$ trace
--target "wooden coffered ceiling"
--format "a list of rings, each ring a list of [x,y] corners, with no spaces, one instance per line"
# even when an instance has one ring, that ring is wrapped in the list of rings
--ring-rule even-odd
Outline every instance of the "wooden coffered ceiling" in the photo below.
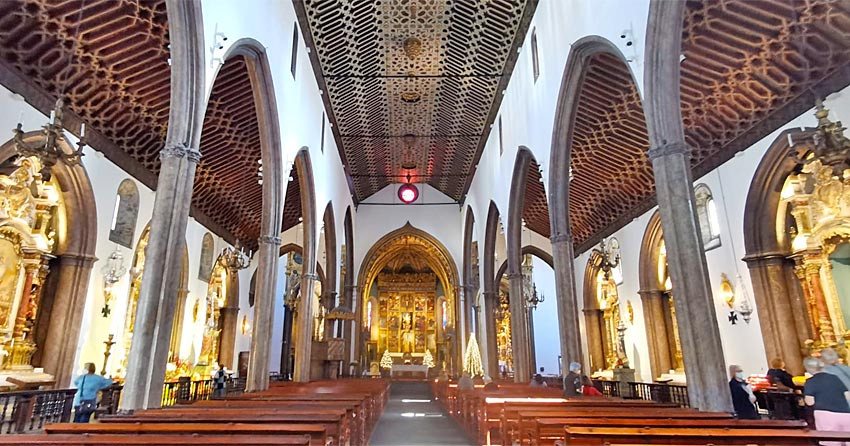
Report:
[[[812,107],[816,96],[822,97],[850,84],[850,8],[845,0],[711,0],[688,0],[683,26],[681,77],[681,102],[686,141],[691,148],[694,179],[705,174]],[[648,145],[645,121],[638,96],[625,65],[609,56],[596,56],[588,69],[579,102],[578,120],[571,149],[574,178],[570,184],[570,218],[577,252],[583,252],[596,242],[654,206],[654,184],[651,167],[646,152]]]
[[[522,217],[525,222],[527,228],[547,238],[550,236],[550,225],[545,186],[542,180],[540,167],[536,161],[532,159],[528,167],[524,200],[522,213]]]
[[[525,34],[538,0],[295,0],[296,11],[308,46],[312,49],[311,60],[332,121],[341,156],[354,185],[353,198],[359,202],[390,183],[402,181],[405,175],[412,174],[415,181],[425,181],[457,201],[467,192],[473,173],[517,56],[517,48]],[[406,170],[403,165],[416,166]]]
[[[164,0],[1,0],[0,5],[0,82],[46,114],[51,110],[57,97],[63,94],[69,113],[68,128],[77,131],[81,120],[87,122],[90,145],[150,188],[155,189],[160,165],[159,152],[163,148],[169,113],[170,85],[168,19]],[[191,215],[230,242],[240,240],[248,246],[255,244],[259,233],[262,194],[257,182],[257,160],[260,156],[259,132],[251,87],[244,59],[238,58],[225,62],[214,84],[205,118],[201,144],[202,160],[196,174]],[[43,124],[26,122],[28,130]]]
[[[293,163],[286,188],[282,226],[282,232],[287,230],[295,226],[299,223],[302,216],[302,211],[298,170]]]

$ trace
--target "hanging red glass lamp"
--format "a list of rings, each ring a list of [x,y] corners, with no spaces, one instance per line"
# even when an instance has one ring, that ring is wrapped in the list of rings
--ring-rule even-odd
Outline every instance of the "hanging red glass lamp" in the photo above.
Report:
[[[410,204],[414,202],[418,199],[419,193],[418,188],[412,184],[407,183],[398,188],[398,196],[401,201],[406,204]]]

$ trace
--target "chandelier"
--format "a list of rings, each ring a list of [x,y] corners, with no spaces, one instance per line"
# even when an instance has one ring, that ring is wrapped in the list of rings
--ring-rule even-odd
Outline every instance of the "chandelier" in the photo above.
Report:
[[[607,241],[603,237],[598,248],[594,248],[593,251],[600,256],[601,260],[600,267],[604,274],[604,278],[606,281],[610,279],[612,270],[618,267],[621,259],[620,255],[619,244],[616,238],[613,238]]]
[[[221,261],[224,266],[231,270],[236,271],[247,268],[250,264],[251,259],[253,255],[253,251],[246,252],[238,240],[234,248],[226,247],[221,256]]]
[[[15,147],[18,154],[25,157],[34,156],[42,162],[43,167],[42,174],[44,178],[49,179],[51,168],[59,161],[71,165],[75,165],[79,163],[87,144],[85,134],[85,122],[81,126],[80,137],[77,143],[77,149],[69,153],[64,152],[59,144],[64,136],[63,118],[64,112],[64,103],[61,97],[57,100],[54,108],[51,112],[49,122],[43,127],[44,142],[34,143],[27,143],[24,139],[24,133],[21,122],[18,122],[17,127],[13,130]]]
[[[530,309],[536,310],[537,306],[545,301],[545,297],[542,292],[538,293],[536,289],[536,284],[532,284],[533,289],[531,293],[526,296],[526,301]]]

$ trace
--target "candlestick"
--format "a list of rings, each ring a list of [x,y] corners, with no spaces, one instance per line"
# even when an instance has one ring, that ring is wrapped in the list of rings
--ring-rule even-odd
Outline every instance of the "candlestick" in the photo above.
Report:
[[[102,369],[100,374],[105,376],[107,372],[106,373],[106,369],[111,348],[116,342],[113,341],[114,337],[113,333],[108,335],[108,340],[103,342],[106,346],[104,354],[104,360]]]
[[[84,123],[81,124],[81,128],[80,137],[81,139],[85,137],[86,129],[86,124]]]
[[[49,123],[52,125],[53,123],[54,125],[55,117],[55,110],[51,110],[50,115]]]

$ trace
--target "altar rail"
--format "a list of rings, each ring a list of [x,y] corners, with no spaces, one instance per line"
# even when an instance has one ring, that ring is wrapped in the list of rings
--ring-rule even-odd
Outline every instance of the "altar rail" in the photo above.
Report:
[[[617,397],[631,399],[639,399],[664,403],[674,403],[686,408],[689,407],[689,400],[687,387],[682,385],[665,384],[655,383],[627,382],[627,390],[622,387],[620,382],[616,381],[598,380],[593,380],[594,386],[604,395],[610,397]]]
[[[65,389],[9,392],[0,394],[0,434],[23,433],[41,430],[46,423],[69,422],[72,414],[74,397],[78,389]],[[167,406],[211,399],[214,393],[214,380],[191,381],[188,378],[174,382],[164,383],[162,405]],[[101,397],[95,415],[112,414],[117,412],[123,385],[114,385],[101,391]],[[240,392],[244,390],[245,380],[238,378],[228,380],[226,388],[228,393]]]
[[[45,423],[54,422],[66,422],[70,420],[72,407],[76,389],[62,389],[58,390],[26,391],[0,393],[0,434],[21,433],[41,429]]]

